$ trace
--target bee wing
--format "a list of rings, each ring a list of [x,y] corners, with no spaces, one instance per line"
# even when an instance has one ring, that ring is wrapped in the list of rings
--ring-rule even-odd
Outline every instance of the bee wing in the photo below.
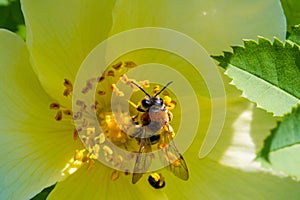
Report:
[[[187,166],[185,161],[183,157],[178,150],[172,137],[172,132],[170,131],[163,131],[162,136],[161,144],[158,144],[163,146],[162,151],[160,154],[160,157],[162,161],[173,174],[179,178],[183,180],[188,180],[189,176],[189,174]],[[167,125],[165,126],[169,126],[171,125]],[[170,128],[167,129],[170,130]]]
[[[138,154],[136,160],[133,173],[132,179],[132,183],[134,184],[139,181],[145,171],[146,172],[149,168],[151,164],[152,160],[151,154],[150,156],[149,153],[152,152],[151,147],[151,143],[149,138],[145,138],[145,128],[142,135],[144,136],[140,139],[140,146]]]

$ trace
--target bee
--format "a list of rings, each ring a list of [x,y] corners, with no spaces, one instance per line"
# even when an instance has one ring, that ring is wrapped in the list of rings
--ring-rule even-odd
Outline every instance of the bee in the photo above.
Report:
[[[151,155],[152,150],[151,145],[157,144],[157,148],[161,150],[159,154],[160,159],[163,163],[174,175],[183,180],[188,180],[189,174],[187,166],[185,161],[183,157],[177,148],[173,140],[174,132],[170,124],[169,124],[172,119],[172,114],[166,107],[162,98],[161,99],[158,95],[168,87],[173,81],[170,81],[158,92],[153,96],[150,96],[144,89],[134,82],[132,82],[135,86],[139,88],[142,92],[146,94],[145,98],[141,101],[141,105],[137,107],[137,111],[141,113],[140,122],[140,131],[136,135],[138,136],[139,148],[138,154],[136,158],[132,179],[132,183],[134,184],[139,181],[142,176],[143,176],[143,172],[146,172],[150,166],[153,158]],[[152,183],[148,182],[154,187]]]
[[[158,189],[163,188],[165,185],[164,177],[160,174],[156,173],[153,173],[149,175],[148,180],[149,183],[153,188]]]

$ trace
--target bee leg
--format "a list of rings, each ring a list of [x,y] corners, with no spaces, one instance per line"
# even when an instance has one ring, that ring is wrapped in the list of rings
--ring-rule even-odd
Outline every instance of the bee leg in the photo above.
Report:
[[[166,122],[165,125],[167,128],[167,132],[169,136],[169,138],[173,139],[175,135],[174,131],[172,127],[169,123]]]
[[[138,106],[137,109],[139,112],[147,112],[142,108],[140,107],[142,106]]]
[[[169,111],[167,112],[168,116],[169,122],[173,119],[173,114]]]
[[[138,125],[139,124],[138,119],[139,113],[131,117],[133,124]]]

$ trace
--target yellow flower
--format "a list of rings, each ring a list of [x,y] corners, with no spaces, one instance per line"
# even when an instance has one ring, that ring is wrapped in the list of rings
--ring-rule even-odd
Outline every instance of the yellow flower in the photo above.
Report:
[[[88,56],[92,49],[111,35],[135,28],[148,27],[163,27],[182,32],[197,41],[211,54],[217,54],[231,45],[240,43],[242,38],[254,38],[258,35],[269,37],[276,36],[283,39],[285,32],[285,22],[279,1],[230,2],[226,1],[142,1],[82,1],[76,0],[45,1],[21,1],[26,21],[27,33],[26,44],[14,34],[4,30],[0,30],[1,110],[0,121],[1,125],[0,152],[1,157],[0,174],[0,199],[29,199],[46,187],[58,182],[55,188],[50,194],[49,199],[227,199],[296,199],[299,195],[299,185],[288,178],[282,178],[263,171],[253,160],[255,155],[268,131],[275,123],[269,115],[255,108],[247,101],[239,98],[240,93],[227,85],[229,81],[223,76],[227,95],[209,99],[203,82],[196,82],[191,71],[182,69],[189,66],[184,61],[169,54],[158,54],[154,51],[144,50],[123,55],[119,60],[130,61],[140,64],[152,62],[162,62],[185,75],[193,85],[201,108],[199,129],[193,143],[184,155],[190,174],[189,181],[183,181],[162,169],[167,186],[157,191],[147,184],[147,174],[136,184],[131,184],[131,176],[114,170],[101,163],[86,151],[80,140],[76,139],[78,130],[74,131],[72,104],[85,105],[73,101],[75,78],[83,60]],[[227,103],[226,119],[221,137],[211,153],[203,159],[199,159],[199,150],[211,122],[211,105],[218,111],[224,109],[221,103],[226,99]],[[120,131],[110,123],[109,109],[105,111],[111,100],[104,96],[102,101],[96,108],[102,128],[110,138],[122,144],[127,142],[125,135],[115,135]],[[114,83],[119,77],[112,78],[104,89],[98,91],[100,95],[108,92],[122,94]],[[181,117],[180,112],[174,110],[173,125],[176,130],[176,120]],[[86,131],[92,134],[96,133],[94,127],[87,127]],[[107,155],[111,154],[109,149],[105,148]],[[188,105],[191,114],[194,108]],[[99,135],[99,144],[104,139]],[[172,106],[165,94],[167,103]],[[177,105],[181,108],[186,105]]]

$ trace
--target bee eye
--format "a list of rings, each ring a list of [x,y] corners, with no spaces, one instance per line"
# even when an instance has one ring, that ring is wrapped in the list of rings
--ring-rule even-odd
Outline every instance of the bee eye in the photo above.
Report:
[[[143,99],[142,102],[142,106],[146,108],[148,108],[152,105],[151,101],[147,99]]]
[[[163,104],[163,99],[162,98],[159,98],[155,99],[155,105],[160,106],[164,105]]]

